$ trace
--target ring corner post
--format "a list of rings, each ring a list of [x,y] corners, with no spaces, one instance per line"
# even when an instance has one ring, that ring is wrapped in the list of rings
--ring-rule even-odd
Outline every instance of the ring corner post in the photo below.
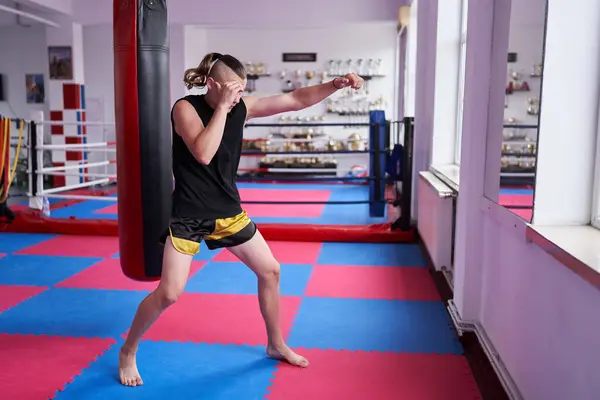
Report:
[[[369,208],[369,215],[372,217],[384,217],[386,208],[385,195],[385,166],[386,152],[381,150],[382,144],[387,142],[385,136],[387,132],[385,112],[382,110],[375,110],[370,112],[369,137],[370,150],[369,153],[370,172],[374,179],[369,182],[369,197],[370,201]]]
[[[393,224],[393,228],[405,231],[410,230],[412,226],[411,215],[412,184],[413,166],[413,152],[414,130],[414,117],[405,117],[403,121],[404,131],[404,140],[401,175],[402,187],[402,191],[400,199],[401,214],[399,219]]]

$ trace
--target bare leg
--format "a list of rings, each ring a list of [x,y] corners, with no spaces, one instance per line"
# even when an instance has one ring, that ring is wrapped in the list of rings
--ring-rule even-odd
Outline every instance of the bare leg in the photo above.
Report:
[[[308,367],[308,361],[303,357],[295,353],[285,344],[281,330],[279,316],[280,309],[279,304],[279,288],[280,266],[274,257],[270,249],[261,234],[258,231],[253,238],[243,244],[228,249],[253,271],[256,275],[258,279],[258,293],[260,309],[265,321],[268,338],[268,344],[267,351],[268,355],[274,358],[285,360],[291,364],[303,367]]]
[[[157,288],[143,300],[139,306],[126,340],[120,351],[119,362],[119,376],[122,384],[128,386],[138,386],[143,384],[136,362],[136,353],[141,339],[145,333],[167,307],[174,303],[184,291],[191,265],[192,257],[178,252],[172,245],[170,238],[168,238],[165,245],[163,260],[163,267],[161,280]]]

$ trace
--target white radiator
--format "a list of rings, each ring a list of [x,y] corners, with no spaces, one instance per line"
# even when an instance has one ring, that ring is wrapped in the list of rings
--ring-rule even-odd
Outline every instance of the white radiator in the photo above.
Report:
[[[417,227],[420,236],[424,244],[436,270],[441,271],[450,271],[452,266],[453,229],[455,192],[432,173],[427,171],[422,171],[419,175],[417,197],[418,204]]]

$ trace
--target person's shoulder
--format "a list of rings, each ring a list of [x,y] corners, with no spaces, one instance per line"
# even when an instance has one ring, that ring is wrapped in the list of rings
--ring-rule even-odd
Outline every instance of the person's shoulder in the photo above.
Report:
[[[197,104],[201,101],[204,96],[205,95],[189,94],[187,95],[182,97],[176,100],[177,101],[173,104],[176,104],[180,102],[185,101],[193,105]]]
[[[201,106],[201,102],[204,95],[186,95],[176,100],[173,105],[173,110],[177,109],[186,109],[190,106],[197,110]]]
[[[244,113],[247,113],[249,105],[250,107],[252,103],[252,98],[250,98],[247,96],[242,96],[236,107],[240,111]]]
[[[198,106],[195,97],[186,96],[177,100],[174,104],[172,108],[172,118],[176,121],[196,119],[199,115]]]

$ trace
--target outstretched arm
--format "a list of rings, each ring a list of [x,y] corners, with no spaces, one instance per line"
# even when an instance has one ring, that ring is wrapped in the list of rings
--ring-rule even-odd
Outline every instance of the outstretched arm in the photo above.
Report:
[[[358,89],[362,87],[364,80],[355,74],[351,73],[343,77],[339,77],[330,82],[312,86],[297,89],[289,93],[260,98],[252,96],[245,96],[244,101],[248,110],[247,115],[247,119],[266,117],[286,112],[302,110],[318,103],[330,96],[338,90],[347,87]]]

